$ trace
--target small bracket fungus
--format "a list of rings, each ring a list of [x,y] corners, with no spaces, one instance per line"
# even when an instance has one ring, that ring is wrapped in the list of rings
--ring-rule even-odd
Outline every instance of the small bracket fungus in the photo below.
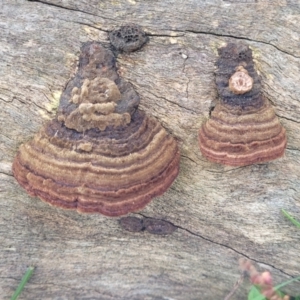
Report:
[[[132,52],[137,50],[141,48],[148,40],[148,37],[142,29],[141,27],[135,24],[129,24],[127,25],[122,26],[118,29],[114,30],[109,33],[109,38],[114,48],[120,51],[128,52]]]
[[[273,108],[261,92],[261,86],[260,79],[254,68],[254,64],[251,51],[247,45],[229,43],[228,45],[219,49],[219,58],[217,63],[216,82],[220,100],[211,112],[210,119],[203,124],[199,132],[199,143],[202,154],[211,161],[233,166],[243,166],[272,160],[281,157],[284,153],[287,141],[285,130],[280,123],[275,113]]]
[[[230,77],[229,82],[229,89],[235,94],[243,94],[250,91],[252,89],[253,85],[253,81],[252,77],[249,76],[248,72],[243,66],[239,66],[234,74]]]
[[[21,146],[13,162],[13,174],[22,187],[32,196],[37,196],[49,204],[64,208],[75,209],[79,212],[100,213],[109,216],[119,216],[141,209],[155,197],[164,193],[176,178],[179,170],[179,160],[180,156],[176,141],[156,120],[145,115],[142,111],[138,110],[139,97],[130,84],[119,77],[112,52],[104,48],[98,43],[86,43],[82,48],[78,70],[75,76],[67,85],[61,96],[59,108],[56,118],[48,123],[36,134],[32,140]]]

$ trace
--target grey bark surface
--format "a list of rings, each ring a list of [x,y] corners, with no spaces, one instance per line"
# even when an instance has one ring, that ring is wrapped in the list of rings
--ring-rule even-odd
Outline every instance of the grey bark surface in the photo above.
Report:
[[[279,283],[300,274],[299,236],[300,231],[281,215],[281,208],[285,209],[300,220],[300,96],[300,5],[298,0],[249,0],[231,1],[167,0],[163,1],[143,0],[80,1],[62,0],[25,1],[0,0],[0,122],[0,299],[9,299],[29,264],[36,267],[34,274],[19,299],[224,299],[240,275],[238,259],[242,257],[249,258],[263,270],[271,271],[275,282]],[[141,99],[140,109],[157,118],[169,132],[177,138],[182,153],[180,174],[168,192],[152,201],[145,209],[132,215],[145,216],[168,221],[179,227],[172,235],[162,236],[124,231],[119,225],[118,218],[109,218],[99,215],[84,215],[51,207],[38,199],[29,197],[12,176],[11,165],[19,145],[33,137],[43,123],[54,116],[60,95],[66,83],[75,71],[81,43],[93,40],[108,44],[107,32],[129,22],[140,24],[150,36],[150,42],[140,51],[117,56],[120,75],[133,84]],[[209,115],[209,109],[217,99],[214,73],[218,47],[229,41],[247,43],[252,48],[257,68],[262,78],[263,91],[272,104],[288,134],[288,146],[284,157],[272,162],[244,167],[227,167],[209,162],[200,154],[197,138],[199,128]],[[249,284],[244,284],[232,299],[246,299]],[[283,289],[295,295],[300,293],[299,282]]]

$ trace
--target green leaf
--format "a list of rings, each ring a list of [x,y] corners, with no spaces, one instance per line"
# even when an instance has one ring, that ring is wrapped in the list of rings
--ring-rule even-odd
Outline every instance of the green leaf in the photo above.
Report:
[[[259,289],[255,286],[253,285],[250,290],[248,296],[248,300],[265,300],[266,298],[261,294]]]
[[[266,300],[265,296],[262,295],[260,291],[257,287],[253,285],[248,295],[248,300]],[[295,281],[296,281],[300,280],[300,276],[293,278],[278,285],[274,287],[275,290],[281,294],[283,294],[278,290],[281,288]],[[297,299],[295,300],[300,300],[300,296],[295,298]]]
[[[283,209],[281,210],[285,217],[287,217],[293,224],[299,228],[300,228],[300,223],[293,218],[290,214]]]
[[[293,278],[280,284],[276,286],[275,285],[275,290],[278,290],[283,287],[295,281],[296,281],[300,280],[300,276]]]
[[[34,268],[35,267],[30,266],[27,270],[25,274],[24,274],[22,279],[15,292],[11,298],[11,300],[16,300],[24,288],[24,287],[32,275]]]

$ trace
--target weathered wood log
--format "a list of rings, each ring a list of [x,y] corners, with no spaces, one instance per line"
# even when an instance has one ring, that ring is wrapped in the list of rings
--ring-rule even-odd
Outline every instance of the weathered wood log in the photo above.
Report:
[[[249,258],[263,269],[270,270],[277,284],[299,274],[299,230],[283,217],[280,210],[285,209],[300,220],[300,131],[299,72],[300,68],[299,25],[300,6],[298,1],[278,0],[274,1],[234,0],[187,1],[169,0],[164,2],[131,0],[105,1],[71,1],[47,0],[43,1],[3,0],[0,4],[0,52],[0,91],[1,111],[0,148],[1,152],[0,173],[0,292],[1,298],[6,299],[12,294],[28,265],[34,265],[37,269],[19,299],[223,299],[239,277],[238,262],[239,257]],[[94,40],[109,46],[108,31],[130,22],[141,25],[150,37],[149,42],[138,52],[118,54],[119,75],[132,84],[141,97],[140,109],[157,118],[178,141],[181,152],[181,169],[178,177],[168,192],[152,201],[145,209],[133,216],[154,218],[170,222],[178,228],[173,234],[162,236],[143,232],[128,232],[121,228],[117,218],[110,218],[99,215],[87,215],[55,208],[27,195],[12,176],[11,165],[19,145],[32,138],[42,124],[54,117],[60,96],[67,82],[75,72],[81,43]],[[200,127],[209,115],[210,107],[218,100],[214,74],[218,47],[226,43],[242,41],[251,47],[262,80],[263,92],[272,104],[281,122],[287,131],[288,143],[284,157],[271,162],[243,167],[228,167],[210,162],[201,155],[197,138]],[[233,299],[246,299],[248,284],[243,284]],[[299,283],[283,289],[294,295],[300,294]]]

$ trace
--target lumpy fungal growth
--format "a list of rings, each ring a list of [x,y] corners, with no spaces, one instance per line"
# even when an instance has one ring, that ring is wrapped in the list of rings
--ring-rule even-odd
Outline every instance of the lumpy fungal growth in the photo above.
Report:
[[[154,197],[162,194],[167,190],[177,176],[179,169],[179,151],[176,142],[156,120],[145,115],[142,111],[138,110],[139,97],[130,84],[118,76],[114,57],[111,51],[105,49],[98,43],[89,43],[82,46],[79,62],[79,67],[75,76],[67,85],[61,97],[58,112],[56,118],[48,123],[36,134],[32,140],[21,146],[13,162],[13,172],[16,179],[26,190],[30,195],[39,197],[46,202],[62,208],[75,209],[80,212],[99,213],[109,216],[117,216],[141,209]]]
[[[132,52],[137,50],[141,48],[148,40],[148,38],[144,31],[143,31],[141,27],[135,24],[130,24],[122,26],[118,29],[114,30],[109,33],[109,36],[111,43],[114,47],[116,49],[120,51],[128,52]]]
[[[284,153],[287,141],[285,130],[280,123],[270,103],[262,93],[260,79],[254,68],[252,56],[252,52],[249,47],[243,44],[237,44],[229,43],[228,45],[219,49],[219,58],[217,63],[216,82],[219,95],[219,101],[212,112],[209,120],[202,125],[199,134],[199,143],[202,154],[211,161],[227,165],[236,166],[243,166],[272,160],[281,157]]]
[[[59,120],[64,121],[66,127],[73,129],[79,132],[83,132],[89,129],[96,128],[103,131],[108,126],[116,127],[129,124],[131,120],[131,116],[128,112],[120,113],[116,112],[117,102],[121,101],[121,94],[118,87],[115,82],[106,78],[97,77],[93,80],[85,79],[81,88],[74,87],[72,91],[70,102],[78,105],[78,107],[71,113],[65,116],[63,114],[59,116]]]

